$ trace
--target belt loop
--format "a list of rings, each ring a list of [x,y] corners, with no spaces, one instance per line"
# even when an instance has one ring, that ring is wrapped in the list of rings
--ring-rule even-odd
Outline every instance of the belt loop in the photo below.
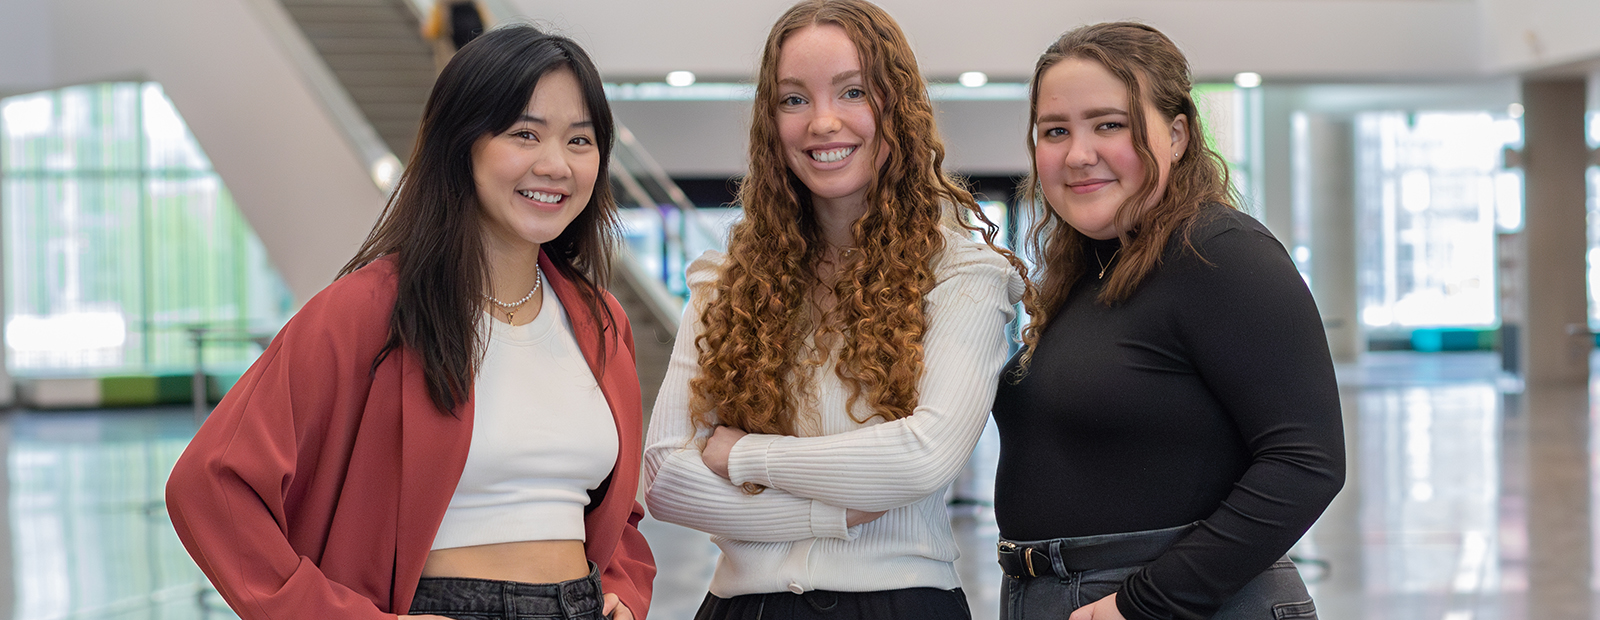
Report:
[[[1068,576],[1069,572],[1065,565],[1062,549],[1063,543],[1063,539],[1054,539],[1047,543],[1048,554],[1054,574],[1063,578]]]

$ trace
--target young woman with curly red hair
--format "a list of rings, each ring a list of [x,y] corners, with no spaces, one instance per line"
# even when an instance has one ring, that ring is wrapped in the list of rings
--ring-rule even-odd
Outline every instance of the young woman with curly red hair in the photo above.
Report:
[[[698,618],[804,618],[826,611],[830,617],[968,618],[953,560],[958,556],[943,498],[985,425],[994,389],[1009,346],[1004,330],[1024,289],[1020,262],[991,243],[994,230],[969,193],[941,172],[944,153],[917,63],[899,26],[881,8],[861,0],[806,0],[786,11],[767,39],[759,74],[751,132],[750,172],[739,189],[745,218],[731,230],[728,253],[709,253],[688,267],[691,299],[646,440],[647,503],[655,517],[711,533],[723,553]],[[980,232],[987,242],[972,242],[970,231]]]

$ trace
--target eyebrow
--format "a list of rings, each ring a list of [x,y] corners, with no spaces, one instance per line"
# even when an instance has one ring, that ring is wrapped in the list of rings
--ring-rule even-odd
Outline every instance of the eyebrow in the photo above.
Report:
[[[1127,115],[1127,111],[1117,108],[1109,108],[1096,108],[1085,111],[1083,118],[1087,119],[1091,119],[1114,115]],[[1039,116],[1036,123],[1055,122],[1066,122],[1071,119],[1061,114],[1048,114]]]
[[[851,70],[837,74],[831,78],[831,84],[836,85],[840,83],[860,76],[861,70]],[[781,79],[777,82],[782,85],[804,86],[804,82],[797,78],[790,77]]]
[[[522,114],[517,121],[518,123],[527,122],[547,126],[550,124],[545,119],[527,114]],[[584,120],[572,124],[572,126],[581,127],[587,127],[592,128],[595,124],[589,120]]]

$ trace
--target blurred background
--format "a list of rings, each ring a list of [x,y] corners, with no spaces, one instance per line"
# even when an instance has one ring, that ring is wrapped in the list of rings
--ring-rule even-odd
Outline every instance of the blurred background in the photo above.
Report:
[[[661,377],[683,303],[683,267],[702,251],[721,247],[745,161],[752,78],[766,32],[788,1],[492,0],[0,0],[0,276],[5,344],[0,372],[0,498],[10,530],[0,534],[0,619],[231,617],[174,537],[160,497],[166,474],[197,425],[301,303],[330,282],[372,225],[408,158],[423,103],[457,28],[527,21],[579,40],[600,66],[621,131],[612,169],[627,231],[612,287],[634,322],[647,409]],[[915,46],[948,148],[947,170],[967,178],[1009,244],[1020,244],[1030,222],[1013,194],[1027,167],[1027,82],[1038,54],[1062,32],[1081,24],[1129,18],[1157,25],[1189,54],[1210,142],[1228,159],[1246,210],[1265,223],[1289,251],[1316,297],[1339,369],[1352,467],[1345,491],[1295,552],[1326,619],[1599,618],[1600,473],[1592,366],[1600,323],[1600,155],[1600,4],[1590,0],[883,0]],[[998,580],[990,499],[997,446],[991,429],[949,498],[965,552],[960,565],[976,618],[994,618]],[[704,593],[716,552],[704,535],[646,520],[661,568],[653,619],[688,619]]]

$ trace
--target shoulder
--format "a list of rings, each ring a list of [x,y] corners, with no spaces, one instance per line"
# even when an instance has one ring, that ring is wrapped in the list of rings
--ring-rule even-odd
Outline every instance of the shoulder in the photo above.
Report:
[[[1214,246],[1225,246],[1243,243],[1257,243],[1268,242],[1282,251],[1283,246],[1262,223],[1243,211],[1220,203],[1209,203],[1204,205],[1189,226],[1187,231],[1189,242],[1199,250]],[[1181,236],[1185,232],[1181,230],[1176,234]]]
[[[1305,283],[1285,248],[1264,225],[1246,213],[1223,205],[1206,205],[1188,232],[1188,243],[1183,242],[1181,230],[1168,245],[1168,257],[1175,257],[1171,274],[1183,287],[1212,292],[1233,288],[1280,293],[1286,290],[1306,289]]]
[[[378,334],[386,339],[397,293],[398,271],[397,260],[392,256],[386,256],[336,280],[310,299],[295,315],[291,323],[310,323],[323,326],[335,333],[358,335]]]
[[[1005,288],[1013,303],[1021,298],[1023,287],[1022,277],[1008,259],[984,242],[973,240],[963,229],[946,229],[944,233],[945,241],[944,249],[934,260],[934,271],[936,287],[956,281],[975,284],[980,283]]]
[[[714,250],[708,250],[699,257],[692,261],[686,269],[685,276],[686,285],[689,291],[689,306],[695,306],[703,304],[713,296],[728,258],[726,253]]]

